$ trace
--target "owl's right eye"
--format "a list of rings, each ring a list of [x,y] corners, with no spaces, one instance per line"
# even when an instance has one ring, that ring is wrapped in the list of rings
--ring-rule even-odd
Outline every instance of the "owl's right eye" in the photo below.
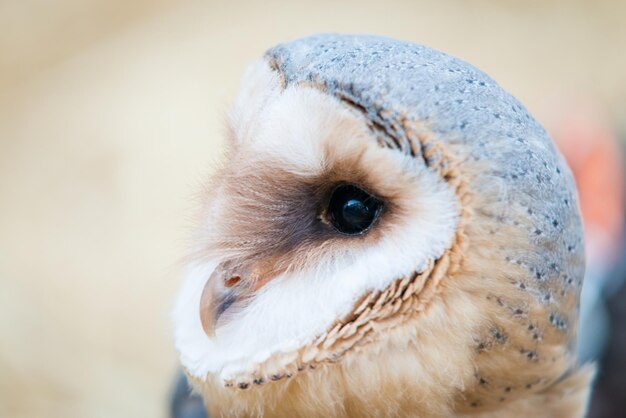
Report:
[[[367,231],[378,218],[383,206],[383,202],[360,188],[350,184],[344,184],[336,187],[333,191],[331,195],[328,207],[328,212],[331,224],[340,233],[348,235],[358,235]]]

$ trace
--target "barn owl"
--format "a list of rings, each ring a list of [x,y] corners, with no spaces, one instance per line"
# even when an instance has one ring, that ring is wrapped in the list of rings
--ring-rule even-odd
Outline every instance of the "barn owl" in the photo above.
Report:
[[[455,58],[424,46],[380,37],[327,34],[308,37],[274,47],[248,69],[228,121],[228,148],[223,162],[204,191],[194,244],[173,314],[176,347],[191,385],[205,398],[211,416],[368,417],[578,417],[584,415],[593,368],[578,365],[574,353],[578,303],[584,268],[582,231],[575,188],[569,169],[545,132],[520,103],[479,70]]]

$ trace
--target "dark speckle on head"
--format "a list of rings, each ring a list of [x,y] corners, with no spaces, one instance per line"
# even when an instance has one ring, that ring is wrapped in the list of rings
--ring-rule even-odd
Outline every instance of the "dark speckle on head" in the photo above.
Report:
[[[557,313],[551,313],[549,317],[549,320],[552,325],[552,326],[561,331],[565,331],[568,327],[566,319],[564,317]]]
[[[496,342],[500,344],[505,344],[508,338],[506,334],[502,331],[496,328],[495,328],[491,330],[491,334]]]

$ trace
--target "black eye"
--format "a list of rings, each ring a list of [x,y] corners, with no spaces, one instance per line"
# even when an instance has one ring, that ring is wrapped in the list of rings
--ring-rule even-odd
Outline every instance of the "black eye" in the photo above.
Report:
[[[358,187],[348,184],[336,186],[331,195],[328,208],[329,217],[332,224],[338,232],[349,235],[357,235],[366,231],[374,222],[378,217],[384,203]]]

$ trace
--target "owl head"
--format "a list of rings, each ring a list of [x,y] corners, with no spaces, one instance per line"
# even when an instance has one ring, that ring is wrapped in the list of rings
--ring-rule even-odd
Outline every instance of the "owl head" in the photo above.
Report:
[[[274,47],[248,69],[228,120],[228,142],[223,161],[205,189],[186,276],[174,309],[175,340],[184,369],[217,415],[380,416],[415,411],[423,416],[493,411],[516,407],[516,403],[567,387],[577,394],[574,408],[584,406],[586,374],[577,372],[573,351],[579,296],[584,271],[582,234],[575,188],[568,168],[543,129],[518,102],[484,74],[464,62],[423,46],[372,36],[317,35]]]

